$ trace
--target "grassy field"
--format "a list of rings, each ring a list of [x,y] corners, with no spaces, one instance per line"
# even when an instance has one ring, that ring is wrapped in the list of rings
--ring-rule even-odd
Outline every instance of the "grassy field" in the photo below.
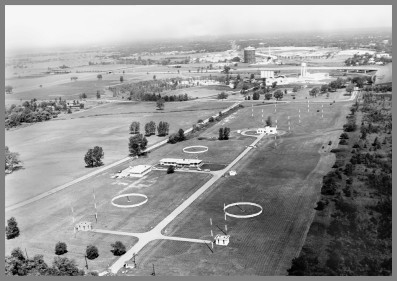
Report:
[[[152,120],[158,124],[161,120],[170,123],[170,133],[178,132],[179,128],[188,129],[200,119],[205,119],[232,104],[224,102],[201,103],[189,102],[180,102],[178,103],[167,103],[163,112],[155,109],[154,103],[112,103],[95,109],[68,115],[49,121],[14,130],[6,131],[5,142],[11,150],[20,153],[20,157],[23,162],[23,168],[5,177],[5,201],[8,206],[36,195],[86,174],[98,168],[85,168],[84,156],[88,149],[97,145],[102,147],[105,154],[103,162],[109,164],[128,156],[129,125],[134,121],[140,121],[142,133],[146,123]],[[149,146],[166,138],[152,135],[148,138]]]
[[[204,244],[168,241],[155,241],[149,244],[139,253],[137,270],[129,271],[126,275],[149,275],[154,263],[158,275],[285,275],[292,258],[299,253],[314,214],[314,207],[319,194],[322,177],[329,169],[334,156],[328,152],[337,143],[349,104],[310,104],[310,113],[305,103],[279,104],[275,113],[273,104],[267,105],[246,101],[243,108],[210,127],[197,137],[173,145],[169,144],[133,161],[120,165],[36,202],[6,213],[6,219],[15,215],[22,234],[18,239],[6,240],[6,255],[16,246],[28,249],[28,254],[43,253],[47,261],[52,260],[55,243],[59,241],[67,242],[70,251],[66,256],[75,258],[81,268],[86,264],[82,256],[88,243],[99,247],[100,258],[89,262],[90,269],[105,270],[115,259],[110,251],[110,243],[120,240],[130,248],[137,240],[130,237],[81,232],[74,237],[72,227],[71,204],[77,221],[86,220],[95,222],[92,192],[95,190],[99,222],[95,224],[95,228],[135,232],[148,231],[210,178],[210,174],[176,172],[168,176],[164,171],[153,171],[143,178],[110,179],[111,174],[130,165],[146,164],[155,165],[159,159],[167,157],[195,158],[194,154],[183,153],[182,149],[187,146],[198,145],[208,146],[209,151],[197,156],[207,162],[218,164],[229,164],[254,138],[240,135],[237,130],[261,127],[269,115],[278,128],[288,133],[277,139],[277,149],[272,137],[265,138],[239,162],[233,168],[238,172],[236,177],[223,177],[165,228],[165,234],[193,238],[210,239],[209,217],[214,221],[213,232],[220,233],[215,224],[223,228],[226,222],[231,241],[228,247],[215,246],[214,255]],[[165,111],[157,111],[152,103],[112,103],[86,111],[64,116],[60,119],[6,132],[6,140],[11,150],[19,152],[25,168],[6,177],[6,204],[15,203],[86,173],[82,157],[90,146],[98,145],[104,148],[106,165],[127,155],[128,131],[129,124],[135,120],[141,122],[141,132],[145,123],[153,119],[157,124],[160,120],[170,122],[170,133],[177,131],[180,127],[186,129],[199,119],[204,119],[231,105],[230,102],[185,102],[181,103],[166,103]],[[262,215],[249,219],[228,219],[224,222],[223,205],[239,201],[248,201],[260,204],[263,208]],[[140,207],[124,209],[112,206],[110,202],[115,195],[128,193],[141,193],[148,196],[148,202]],[[231,127],[230,141],[217,141],[219,127]],[[162,139],[151,135],[148,142],[153,143]],[[232,212],[238,214],[241,210],[233,207]],[[290,119],[291,132],[287,131]],[[301,117],[298,124],[299,108]],[[245,213],[255,210],[245,209]]]
[[[344,120],[345,105],[337,105],[335,111],[330,113],[324,124],[312,115],[306,117],[306,123],[299,132],[288,134],[278,140],[277,150],[272,139],[266,138],[259,143],[257,149],[253,150],[236,165],[237,176],[222,178],[206,193],[165,228],[167,235],[193,238],[210,239],[210,218],[212,218],[214,234],[221,233],[215,225],[220,226],[223,230],[226,223],[231,242],[228,247],[216,246],[213,255],[205,245],[199,244],[178,243],[169,241],[157,241],[147,245],[140,254],[138,261],[138,269],[129,271],[125,275],[146,275],[151,272],[152,262],[156,266],[156,274],[163,275],[285,275],[292,258],[298,254],[314,213],[313,209],[320,191],[319,186],[323,176],[330,167],[334,156],[328,152],[332,146],[327,146],[330,139],[335,144]],[[263,208],[263,213],[259,216],[247,219],[224,218],[223,205],[240,201],[258,202]],[[230,127],[241,126],[248,126],[246,117],[245,125],[241,117],[229,122]],[[235,208],[230,210],[237,214],[247,214],[250,210],[246,209],[244,213]],[[280,116],[292,111],[290,104]],[[240,110],[237,114],[243,114],[245,110]],[[248,108],[245,117],[249,114]]]
[[[81,268],[84,264],[83,254],[87,245],[92,244],[98,247],[100,256],[97,260],[89,261],[90,269],[103,270],[116,259],[110,251],[110,244],[118,240],[122,241],[129,248],[138,240],[131,237],[118,237],[88,232],[78,232],[74,238],[71,205],[77,222],[83,221],[91,221],[95,228],[139,232],[148,230],[166,216],[179,204],[212,176],[208,174],[176,173],[168,175],[163,171],[153,171],[142,178],[110,179],[110,171],[75,185],[56,194],[45,198],[39,201],[10,212],[6,213],[6,217],[15,216],[22,235],[12,240],[6,240],[5,247],[6,255],[15,247],[27,248],[29,255],[43,254],[46,261],[50,262],[53,258],[55,245],[60,240],[67,244],[69,252],[66,257],[75,258]],[[148,202],[140,207],[124,209],[111,205],[111,200],[116,194],[139,193],[148,195]],[[95,223],[93,197],[93,190],[95,190],[98,213],[98,223]]]

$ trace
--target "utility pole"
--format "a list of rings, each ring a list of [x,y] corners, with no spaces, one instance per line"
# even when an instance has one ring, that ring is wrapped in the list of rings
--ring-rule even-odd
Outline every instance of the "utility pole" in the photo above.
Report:
[[[153,266],[153,270],[151,274],[153,276],[157,275],[155,273],[154,264],[152,264]]]
[[[137,268],[136,261],[136,255],[134,252],[133,257],[134,268]]]
[[[28,256],[26,249],[25,247],[25,251],[27,259],[29,259]]]
[[[86,267],[88,270],[88,266],[87,257],[85,254],[84,258],[85,256]]]

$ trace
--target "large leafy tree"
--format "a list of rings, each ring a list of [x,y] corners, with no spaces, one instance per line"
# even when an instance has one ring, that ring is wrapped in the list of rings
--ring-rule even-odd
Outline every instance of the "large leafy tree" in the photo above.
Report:
[[[158,135],[160,136],[164,136],[168,134],[169,132],[169,126],[168,122],[166,122],[160,121],[158,127],[157,126]]]
[[[354,84],[350,83],[352,84],[349,84],[346,88],[346,93],[347,91],[350,95],[353,91],[354,89]]]
[[[86,257],[91,260],[92,260],[98,257],[99,255],[97,247],[93,245],[89,245],[88,247],[87,245],[86,252]]]
[[[272,98],[272,94],[270,93],[266,93],[265,95],[265,99],[268,100],[270,100]]]
[[[217,98],[218,96],[218,99],[227,99],[228,95],[228,94],[224,92],[220,92],[222,93],[218,94]]]
[[[228,140],[229,138],[230,132],[230,128],[226,127],[225,127],[223,131],[223,140]]]
[[[275,91],[277,92],[274,93],[274,97],[278,100],[282,99],[284,94],[282,90],[279,89]]]
[[[321,92],[324,93],[328,92],[329,86],[328,84],[323,84],[321,87]]]
[[[164,99],[161,98],[157,100],[156,105],[159,110],[163,110],[164,109],[164,105],[165,103]]]
[[[7,219],[6,234],[6,238],[8,239],[12,239],[19,236],[20,232],[19,228],[18,227],[17,223],[14,217],[11,217],[8,221]]]
[[[68,258],[64,257],[55,257],[53,261],[52,267],[47,271],[49,271],[49,275],[56,276],[80,276],[84,275],[84,271],[80,269],[76,266],[76,263],[74,259],[69,260]]]
[[[124,244],[120,241],[117,241],[113,244],[111,244],[112,249],[111,252],[116,256],[120,256],[126,253],[126,248]]]
[[[218,139],[221,140],[223,140],[224,136],[224,128],[220,127],[222,128],[219,128],[219,135]]]
[[[156,125],[154,121],[150,121],[150,122],[145,124],[145,135],[149,136],[155,134],[156,130]]]
[[[55,254],[58,255],[62,255],[68,252],[67,250],[67,246],[66,243],[62,242],[58,242],[55,247]]]
[[[102,159],[104,155],[103,151],[101,147],[96,146],[94,149],[89,149],[87,153],[86,154],[84,159],[88,167],[95,167],[100,166],[103,164],[101,160]]]
[[[186,138],[184,134],[184,130],[183,129],[179,129],[178,132],[178,141],[184,141]]]
[[[139,156],[146,147],[148,142],[146,138],[141,134],[136,134],[138,135],[131,136],[129,139],[129,151],[132,156]]]
[[[138,134],[140,130],[140,123],[135,121],[131,123],[130,128],[130,133],[134,134]]]
[[[310,96],[312,96],[316,97],[320,92],[320,88],[319,87],[315,87],[309,91]]]
[[[9,146],[5,146],[5,170],[11,172],[18,166],[21,162],[19,158],[19,154],[15,152],[11,152],[8,147]]]
[[[96,146],[95,145],[94,149],[89,149],[86,154],[84,158],[84,160],[88,167],[97,167],[102,165],[103,163],[101,159],[104,157],[104,153],[102,147]]]

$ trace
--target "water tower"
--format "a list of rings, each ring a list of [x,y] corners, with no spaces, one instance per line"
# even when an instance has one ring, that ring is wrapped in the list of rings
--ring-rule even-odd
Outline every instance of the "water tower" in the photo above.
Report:
[[[250,47],[245,48],[244,51],[244,62],[247,63],[255,63],[255,49],[256,48],[248,46]]]

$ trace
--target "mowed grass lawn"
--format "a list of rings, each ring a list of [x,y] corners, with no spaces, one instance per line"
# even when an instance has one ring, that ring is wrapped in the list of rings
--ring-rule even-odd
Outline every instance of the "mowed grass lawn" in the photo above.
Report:
[[[8,256],[12,249],[16,247],[26,248],[30,257],[36,254],[43,254],[46,261],[50,263],[54,256],[55,244],[60,240],[67,244],[69,252],[66,256],[70,258],[75,258],[81,268],[85,265],[84,256],[86,246],[90,244],[97,246],[100,254],[99,258],[89,262],[89,269],[104,270],[116,259],[111,252],[110,244],[120,239],[129,248],[137,242],[137,238],[87,232],[78,232],[75,238],[73,232],[72,207],[76,223],[83,221],[91,221],[94,228],[133,232],[141,232],[149,230],[165,217],[188,197],[210,179],[212,175],[206,174],[180,173],[168,174],[164,171],[153,171],[142,178],[116,179],[110,179],[108,173],[89,179],[36,202],[6,213],[6,218],[14,216],[18,223],[21,233],[19,237],[5,242],[5,252]],[[148,198],[147,203],[139,207],[125,209],[116,207],[111,204],[111,200],[115,195],[129,193],[138,193],[145,194]],[[98,223],[95,222],[94,211],[93,192],[95,192],[98,215]]]
[[[306,122],[300,134],[292,133],[278,139],[278,144],[275,150],[273,138],[265,138],[235,166],[237,176],[222,178],[170,224],[164,229],[165,235],[205,239],[211,239],[210,232],[212,228],[214,235],[223,233],[216,226],[225,229],[225,223],[231,238],[228,247],[215,246],[214,254],[202,244],[168,241],[156,241],[149,244],[140,253],[139,266],[138,270],[130,270],[126,275],[145,275],[151,271],[151,266],[155,263],[156,275],[286,275],[292,259],[297,255],[304,241],[305,235],[314,214],[314,209],[320,190],[322,177],[332,165],[333,155],[325,153],[321,148],[331,139],[335,141],[338,137],[344,121],[339,115],[347,115],[346,105],[337,105],[334,114],[330,116],[325,126],[317,118],[312,122]],[[259,203],[263,208],[262,214],[254,218],[242,219],[228,217],[225,222],[223,205],[241,201]],[[230,212],[241,215],[251,212],[243,206],[244,212],[237,208],[230,208]],[[241,119],[236,118],[234,122],[239,123]],[[212,217],[213,226],[209,225]],[[236,126],[231,123],[230,128]]]
[[[204,119],[231,105],[228,103],[207,103],[181,102],[173,104],[166,104],[166,109],[160,113],[155,108],[153,102],[149,105],[144,103],[136,104],[131,103],[111,104],[97,108],[91,115],[90,110],[65,117],[74,119],[57,119],[14,130],[6,131],[5,144],[9,146],[11,151],[20,152],[20,158],[23,162],[23,168],[5,177],[5,197],[6,207],[39,194],[52,188],[70,181],[95,170],[99,168],[85,168],[84,156],[89,148],[96,146],[102,147],[105,155],[103,161],[105,165],[109,164],[128,156],[129,127],[132,121],[138,121],[141,125],[141,132],[144,132],[144,124],[152,120],[158,124],[161,120],[170,123],[170,133],[178,132],[179,128],[188,129],[199,119]],[[169,137],[148,136],[149,146]]]
[[[167,241],[157,242],[158,247],[149,245],[140,253],[141,259],[138,270],[132,275],[140,275],[149,270],[152,263],[156,264],[156,272],[161,275],[274,275],[279,262],[283,261],[282,256],[277,250],[287,243],[298,245],[297,239],[303,235],[304,227],[297,228],[292,221],[286,221],[294,215],[298,226],[302,220],[308,220],[309,216],[297,215],[311,209],[315,201],[315,186],[308,186],[304,182],[308,175],[315,167],[319,159],[319,154],[311,152],[320,145],[312,142],[307,138],[307,143],[298,145],[291,141],[287,144],[280,145],[279,150],[294,152],[293,156],[287,155],[281,156],[267,151],[265,146],[246,155],[237,167],[237,176],[233,177],[222,178],[206,193],[198,200],[189,207],[165,229],[167,235],[211,240],[210,232],[211,228],[210,219],[212,217],[214,235],[222,233],[216,225],[224,230],[226,223],[231,242],[228,247],[215,246],[213,255],[205,245],[191,243],[186,245]],[[263,208],[263,213],[256,217],[248,219],[238,219],[229,217],[224,221],[223,205],[241,201],[259,203]],[[240,215],[249,214],[248,208],[241,206],[246,212],[243,212],[237,208],[232,208],[228,211]],[[287,272],[280,272],[281,276]]]

